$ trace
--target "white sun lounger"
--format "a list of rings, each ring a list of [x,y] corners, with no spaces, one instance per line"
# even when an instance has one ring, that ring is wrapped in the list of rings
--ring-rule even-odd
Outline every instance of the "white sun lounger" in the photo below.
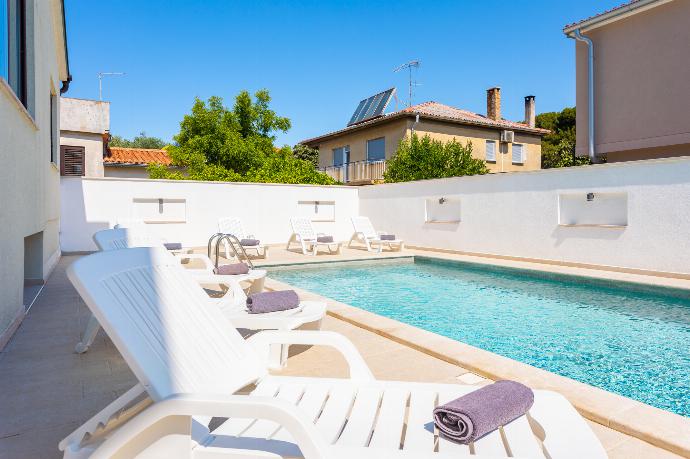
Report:
[[[236,217],[227,217],[218,219],[218,231],[221,233],[234,235],[238,240],[247,239],[255,239],[255,236],[246,232],[243,225],[242,220]],[[262,243],[254,246],[242,246],[246,252],[250,250],[256,251],[257,257],[268,258],[268,247]],[[225,256],[226,260],[231,258],[228,242],[224,240]]]
[[[474,390],[477,386],[376,381],[353,345],[340,334],[319,331],[261,332],[245,341],[232,329],[220,309],[204,307],[204,292],[185,274],[180,266],[156,249],[140,248],[101,253],[79,259],[68,268],[68,276],[140,382],[59,443],[65,458],[109,458],[113,457],[218,459],[225,458],[276,458],[295,455],[308,459],[325,458],[387,459],[406,458],[450,459],[474,454],[478,458],[520,457],[527,458],[606,458],[606,453],[588,425],[564,397],[550,391],[535,391],[535,403],[528,413],[468,446],[458,445],[439,437],[431,421],[434,406]],[[341,353],[349,365],[350,379],[338,379],[277,376],[268,375],[266,357],[272,344],[329,345]],[[212,416],[229,418],[211,433],[207,426]],[[254,384],[256,388],[247,396],[237,392]]]
[[[329,243],[318,241],[318,237],[327,236],[322,233],[316,233],[309,218],[299,217],[292,217],[290,221],[293,232],[287,244],[286,249],[289,250],[292,243],[296,242],[300,243],[303,255],[317,255],[319,246],[324,246],[328,249],[329,253],[335,253],[339,254],[341,249],[341,243],[336,241]]]
[[[362,216],[351,217],[351,221],[354,228],[354,232],[347,246],[350,247],[354,241],[360,242],[365,245],[369,252],[381,252],[384,246],[388,246],[389,250],[394,250],[401,251],[404,247],[404,243],[402,239],[388,240],[381,240],[380,236],[387,233],[381,231],[377,232],[374,228],[368,217]]]
[[[302,301],[297,308],[268,314],[249,314],[246,310],[246,294],[239,283],[247,281],[251,283],[249,293],[262,292],[267,271],[255,269],[244,275],[218,275],[213,273],[211,264],[210,272],[204,269],[183,269],[184,273],[191,276],[200,285],[225,285],[228,291],[220,298],[207,298],[207,302],[219,306],[234,327],[252,330],[292,330],[305,324],[319,321],[325,316],[327,307],[325,303],[314,301]],[[121,228],[123,229],[103,230],[95,233],[93,237],[99,248],[104,251],[135,247],[144,247],[159,248],[162,253],[166,253],[157,238],[144,232]],[[88,321],[80,341],[75,347],[75,353],[85,353],[94,341],[100,326],[93,314]],[[211,263],[206,256],[199,254],[186,254],[177,256],[177,260],[198,255],[202,261],[206,259],[206,263]],[[281,350],[281,356],[273,355],[284,362],[287,355],[287,348]]]

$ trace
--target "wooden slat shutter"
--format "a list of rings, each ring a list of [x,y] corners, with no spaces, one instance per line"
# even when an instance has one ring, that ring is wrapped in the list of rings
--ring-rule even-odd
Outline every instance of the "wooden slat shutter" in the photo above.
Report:
[[[524,146],[521,144],[513,144],[512,149],[512,162],[515,163],[520,164],[524,163],[525,158],[524,157]]]
[[[496,142],[492,141],[486,141],[486,161],[496,161]]]
[[[85,147],[81,146],[60,145],[60,171],[62,176],[85,176]]]

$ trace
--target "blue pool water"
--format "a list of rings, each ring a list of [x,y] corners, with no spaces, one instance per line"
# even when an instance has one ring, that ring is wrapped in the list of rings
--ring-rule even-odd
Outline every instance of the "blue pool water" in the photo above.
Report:
[[[271,269],[270,277],[474,346],[686,416],[690,415],[690,295],[683,291],[642,287],[632,284],[592,281],[581,278],[416,257],[414,261],[355,263]]]

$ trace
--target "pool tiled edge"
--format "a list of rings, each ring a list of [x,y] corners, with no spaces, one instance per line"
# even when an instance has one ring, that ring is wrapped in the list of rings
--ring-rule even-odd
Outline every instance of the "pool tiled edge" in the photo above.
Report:
[[[372,313],[269,278],[265,284],[268,290],[292,288],[304,298],[325,300],[330,307],[327,314],[439,359],[465,368],[481,376],[491,379],[514,379],[537,389],[553,390],[567,397],[585,418],[685,457],[690,457],[690,419],[642,403],[484,350],[395,320]]]

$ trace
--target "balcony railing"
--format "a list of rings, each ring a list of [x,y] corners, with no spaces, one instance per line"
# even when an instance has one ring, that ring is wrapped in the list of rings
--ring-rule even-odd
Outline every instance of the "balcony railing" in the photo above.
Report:
[[[336,180],[343,183],[372,183],[383,180],[383,175],[386,169],[386,160],[379,161],[361,161],[348,163],[340,166],[327,166],[321,170]]]

